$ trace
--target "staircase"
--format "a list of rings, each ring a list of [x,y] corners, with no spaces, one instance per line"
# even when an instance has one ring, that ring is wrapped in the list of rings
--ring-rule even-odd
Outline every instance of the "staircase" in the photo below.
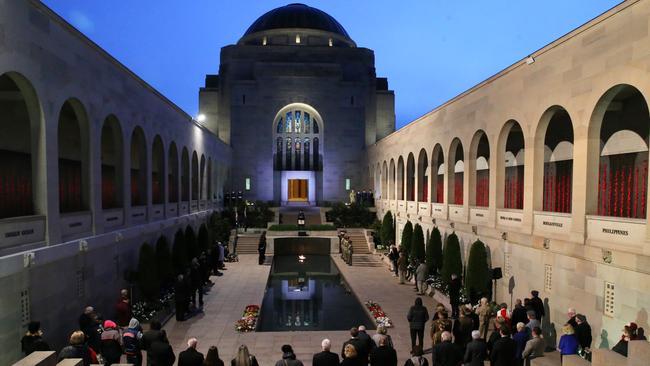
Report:
[[[362,254],[370,254],[368,247],[368,243],[365,235],[364,234],[363,229],[347,229],[347,234],[352,242],[353,250],[353,255]]]
[[[379,259],[378,255],[372,254],[353,254],[352,265],[356,267],[385,267],[384,263]]]
[[[237,241],[237,254],[257,254],[258,246],[259,244],[260,234],[251,233],[249,234],[243,233],[239,233]]]

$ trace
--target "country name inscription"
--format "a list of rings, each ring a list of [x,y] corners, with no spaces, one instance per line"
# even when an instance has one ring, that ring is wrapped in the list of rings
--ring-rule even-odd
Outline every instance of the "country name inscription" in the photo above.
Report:
[[[613,229],[606,228],[602,228],[602,232],[606,234],[617,235],[625,236],[629,236],[629,232],[627,230]]]

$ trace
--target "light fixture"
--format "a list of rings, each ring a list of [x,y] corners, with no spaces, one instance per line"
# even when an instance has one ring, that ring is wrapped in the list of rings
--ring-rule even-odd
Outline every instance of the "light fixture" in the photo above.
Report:
[[[301,254],[301,255],[298,256],[299,260],[303,261],[304,260],[306,259],[306,256],[305,256]]]
[[[299,34],[297,34],[295,39],[295,43],[298,44],[302,43],[301,42],[301,38]]]
[[[206,118],[205,114],[199,114],[198,116],[197,114],[196,120],[199,122],[203,122],[207,119]]]
[[[535,62],[535,58],[531,55],[526,58],[526,64],[529,65],[533,64]]]
[[[267,44],[267,37],[263,37],[262,44],[264,46],[268,45]]]

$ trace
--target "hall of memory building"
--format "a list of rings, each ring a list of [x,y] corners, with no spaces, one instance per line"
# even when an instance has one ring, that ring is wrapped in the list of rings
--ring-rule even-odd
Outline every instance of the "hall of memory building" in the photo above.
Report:
[[[0,364],[9,364],[21,358],[18,342],[30,320],[39,319],[57,348],[64,345],[82,309],[89,304],[110,309],[120,288],[126,286],[125,274],[136,266],[141,243],[174,242],[178,235],[207,235],[209,215],[223,210],[227,194],[241,191],[245,200],[270,202],[278,213],[295,206],[320,213],[328,204],[349,200],[351,190],[372,190],[378,219],[390,211],[396,222],[396,244],[407,221],[421,225],[427,237],[437,226],[444,238],[454,233],[459,237],[463,264],[467,263],[470,245],[479,238],[487,246],[490,268],[502,268],[503,278],[496,281],[495,301],[509,303],[537,289],[546,301],[548,319],[559,331],[569,307],[577,307],[591,322],[595,347],[616,344],[624,324],[634,322],[648,330],[650,302],[650,225],[648,221],[650,110],[650,0],[627,0],[396,131],[394,99],[386,78],[376,76],[373,51],[356,44],[340,23],[326,13],[307,5],[291,4],[272,10],[258,18],[235,44],[221,48],[220,64],[208,71],[198,94],[199,118],[193,118],[38,0],[0,0],[0,350]],[[403,311],[413,302],[406,298]]]

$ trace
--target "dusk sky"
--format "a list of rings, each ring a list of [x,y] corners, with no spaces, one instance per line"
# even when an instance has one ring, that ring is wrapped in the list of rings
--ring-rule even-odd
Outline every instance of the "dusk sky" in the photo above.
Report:
[[[439,0],[317,0],[305,2],[330,14],[342,24],[359,47],[366,47],[375,50],[377,75],[389,78],[389,88],[395,90],[397,127],[401,127],[476,84],[505,68],[619,3],[619,0],[557,0],[534,1],[496,0],[447,1]],[[253,21],[267,11],[290,2],[273,0],[241,1],[196,0],[181,1],[163,0],[42,0],[50,7],[103,48],[191,115],[196,115],[198,110],[198,88],[203,85],[205,75],[218,73],[220,48],[237,42]]]

